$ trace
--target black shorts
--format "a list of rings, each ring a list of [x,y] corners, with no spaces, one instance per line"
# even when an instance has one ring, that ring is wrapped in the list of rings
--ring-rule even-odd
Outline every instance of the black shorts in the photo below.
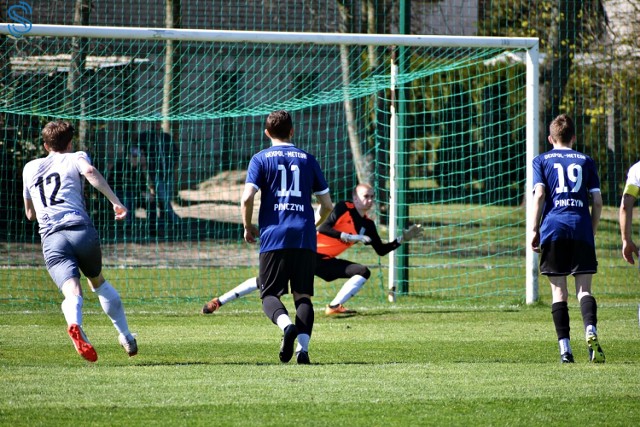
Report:
[[[597,261],[595,248],[583,241],[573,240],[556,240],[542,245],[540,259],[540,274],[548,276],[562,276],[582,274],[593,274],[597,273]]]
[[[367,268],[363,266],[350,261],[332,257],[328,257],[323,255],[317,254],[315,275],[327,282],[330,282],[342,278],[350,278],[357,274],[364,274],[360,271]]]
[[[268,295],[279,297],[289,292],[289,284],[292,292],[303,294],[314,295],[314,276],[316,260],[316,252],[305,249],[283,249],[261,253],[259,257],[259,269],[260,297],[263,298]]]

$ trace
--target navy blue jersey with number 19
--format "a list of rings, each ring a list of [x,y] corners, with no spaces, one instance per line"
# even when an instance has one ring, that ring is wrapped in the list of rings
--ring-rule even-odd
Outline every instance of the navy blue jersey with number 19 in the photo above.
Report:
[[[591,220],[590,207],[590,193],[600,191],[600,183],[595,163],[591,157],[571,149],[553,149],[534,158],[533,163],[533,189],[538,185],[545,186],[545,203],[540,228],[540,244],[565,239],[584,241],[594,246],[594,238]]]
[[[260,253],[282,249],[307,249],[316,251],[316,234],[312,196],[328,193],[329,189],[319,165],[312,155],[288,143],[274,145],[254,155],[249,164],[246,182],[261,191],[261,204],[258,221],[260,232]]]

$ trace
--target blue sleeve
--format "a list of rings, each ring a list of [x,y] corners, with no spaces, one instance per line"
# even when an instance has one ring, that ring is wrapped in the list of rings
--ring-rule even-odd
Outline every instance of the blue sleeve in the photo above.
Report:
[[[264,179],[260,173],[261,166],[258,158],[259,154],[258,155],[253,156],[248,166],[247,175],[245,183],[253,184],[253,185],[261,189],[261,179]]]
[[[533,189],[538,184],[545,184],[544,179],[542,173],[542,167],[539,155],[538,157],[534,158],[533,163],[532,161],[533,176],[532,191]]]

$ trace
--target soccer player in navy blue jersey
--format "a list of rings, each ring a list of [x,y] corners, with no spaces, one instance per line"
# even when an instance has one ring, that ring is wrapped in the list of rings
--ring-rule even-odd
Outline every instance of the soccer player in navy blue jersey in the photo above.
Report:
[[[338,201],[331,213],[318,229],[317,236],[317,250],[315,275],[328,282],[342,278],[348,279],[331,302],[325,309],[325,314],[329,316],[356,314],[355,310],[346,309],[343,304],[358,293],[370,277],[371,273],[367,266],[338,257],[355,244],[360,242],[371,246],[379,256],[383,256],[400,247],[402,242],[407,242],[423,234],[420,225],[413,224],[393,241],[383,242],[378,233],[375,222],[367,214],[374,206],[374,190],[369,184],[361,183],[356,185],[352,192],[352,201]],[[201,312],[205,314],[212,314],[225,304],[258,290],[257,278],[253,276],[220,296],[212,299],[204,305]]]
[[[259,268],[260,294],[264,314],[285,333],[279,355],[281,361],[287,364],[293,356],[294,342],[297,338],[300,350],[295,353],[298,364],[309,364],[308,347],[313,328],[314,314],[311,299],[314,293],[314,276],[317,244],[316,239],[316,227],[326,219],[333,207],[327,183],[316,159],[310,154],[296,147],[290,142],[293,135],[293,125],[291,115],[283,109],[270,113],[266,121],[265,135],[271,140],[272,145],[253,156],[249,165],[244,191],[241,200],[241,206],[245,242],[256,243],[259,236],[260,242]],[[291,320],[288,312],[280,298],[289,291],[290,286],[296,309],[295,325]],[[261,201],[258,221],[259,229],[253,223],[252,217],[255,194],[261,191]],[[320,204],[319,218],[316,224],[312,200],[314,194]]]
[[[602,199],[596,165],[592,158],[572,148],[576,138],[574,123],[568,115],[561,114],[550,123],[548,140],[553,149],[533,159],[533,207],[535,220],[531,245],[533,250],[540,253],[540,273],[549,277],[552,293],[552,316],[557,334],[562,363],[573,363],[574,359],[570,344],[570,325],[568,303],[567,275],[572,274],[575,280],[576,293],[581,309],[590,361],[603,364],[605,358],[597,336],[597,306],[595,298],[591,295],[592,277],[597,271],[597,261],[595,247],[595,236],[602,209]]]

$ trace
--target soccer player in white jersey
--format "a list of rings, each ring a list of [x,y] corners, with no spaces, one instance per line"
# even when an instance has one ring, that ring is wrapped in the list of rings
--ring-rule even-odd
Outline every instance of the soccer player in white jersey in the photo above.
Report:
[[[619,219],[622,241],[622,256],[629,264],[634,264],[634,255],[638,258],[638,246],[633,242],[632,231],[632,226],[633,208],[640,194],[640,162],[636,162],[629,170],[621,202],[619,213]]]
[[[245,241],[254,244],[260,237],[259,273],[260,289],[263,311],[284,333],[279,355],[280,362],[287,363],[292,357],[296,338],[298,342],[296,358],[298,364],[309,364],[308,347],[313,328],[314,314],[311,299],[314,292],[314,274],[316,257],[316,224],[312,201],[314,194],[320,203],[320,217],[318,224],[325,220],[333,208],[328,186],[318,163],[312,155],[296,147],[290,142],[293,135],[292,118],[288,112],[281,110],[270,113],[267,119],[265,133],[272,145],[253,156],[249,165],[241,205]],[[280,298],[289,292],[290,286],[296,308],[295,325],[291,320],[288,312]],[[258,221],[259,229],[253,224],[252,216],[255,194],[261,191],[261,202]]]
[[[562,363],[573,363],[574,359],[570,344],[570,325],[568,303],[567,275],[574,275],[576,292],[580,306],[589,354],[589,361],[603,364],[605,357],[597,337],[597,306],[595,298],[591,295],[592,277],[597,271],[597,261],[595,247],[595,236],[602,209],[602,199],[596,165],[592,158],[571,148],[576,140],[574,123],[569,116],[561,114],[550,123],[548,140],[553,149],[533,159],[533,210],[535,220],[531,245],[533,250],[540,253],[540,272],[549,278],[552,294],[552,316],[558,339]],[[590,212],[590,198],[592,204]]]
[[[55,121],[47,124],[42,131],[44,146],[48,153],[47,157],[30,161],[23,169],[23,194],[26,217],[31,221],[38,220],[44,258],[48,272],[64,296],[61,307],[68,326],[68,333],[78,353],[85,359],[91,362],[97,361],[97,353],[88,340],[83,330],[83,295],[80,280],[80,271],[86,276],[92,291],[97,294],[101,306],[119,333],[118,340],[129,356],[136,356],[138,349],[136,340],[129,330],[121,298],[116,290],[102,275],[102,258],[99,236],[86,210],[83,195],[84,178],[112,203],[116,221],[126,218],[127,211],[99,171],[93,167],[87,154],[81,151],[73,152],[72,141],[75,129],[67,121]]]

